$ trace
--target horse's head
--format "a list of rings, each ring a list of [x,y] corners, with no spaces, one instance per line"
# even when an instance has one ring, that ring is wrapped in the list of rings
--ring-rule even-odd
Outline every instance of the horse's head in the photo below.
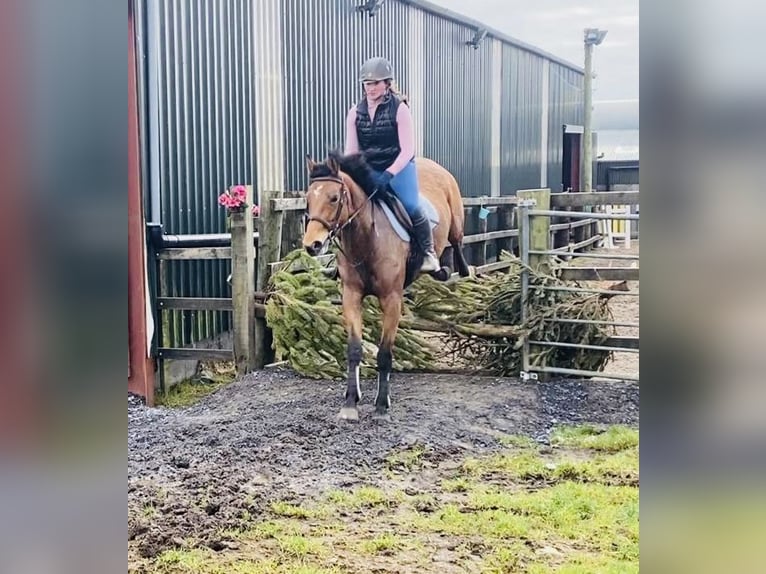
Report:
[[[309,174],[310,182],[306,195],[308,222],[304,235],[303,242],[304,247],[310,255],[315,256],[323,253],[348,219],[350,214],[350,208],[349,190],[342,174],[338,163],[335,158],[331,156],[323,163],[316,162],[307,155],[306,163]]]

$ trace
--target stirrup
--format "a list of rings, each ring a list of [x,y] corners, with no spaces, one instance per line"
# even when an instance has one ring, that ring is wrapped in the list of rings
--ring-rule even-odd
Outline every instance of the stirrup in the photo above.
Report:
[[[420,270],[424,272],[432,272],[437,271],[441,269],[441,265],[434,252],[425,252],[423,263]]]

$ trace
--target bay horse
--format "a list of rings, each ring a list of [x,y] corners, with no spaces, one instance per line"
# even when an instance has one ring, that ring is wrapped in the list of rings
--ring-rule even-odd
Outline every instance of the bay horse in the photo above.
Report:
[[[310,182],[306,193],[308,221],[303,239],[303,246],[311,256],[325,252],[332,241],[338,241],[337,267],[342,285],[342,307],[348,343],[347,351],[348,371],[345,401],[339,415],[340,420],[359,421],[357,404],[361,397],[359,367],[362,357],[362,304],[364,297],[370,295],[378,297],[382,313],[381,339],[377,356],[378,385],[375,403],[375,418],[389,420],[388,410],[390,406],[389,382],[393,356],[393,347],[402,311],[403,290],[417,277],[423,261],[423,250],[412,240],[408,243],[399,236],[378,203],[386,192],[376,188],[372,172],[361,153],[343,156],[332,152],[324,162],[319,163],[306,156]],[[429,158],[415,158],[421,197],[428,198],[438,217],[438,223],[433,230],[434,246],[437,256],[441,256],[448,245],[452,246],[454,263],[461,277],[471,274],[461,249],[464,233],[464,208],[458,184],[450,172]],[[445,280],[450,276],[449,267],[431,274],[438,279]]]

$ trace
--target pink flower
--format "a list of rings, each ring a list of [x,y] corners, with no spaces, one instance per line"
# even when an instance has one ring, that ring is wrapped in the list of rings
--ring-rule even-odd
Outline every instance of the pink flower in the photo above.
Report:
[[[245,186],[239,185],[232,187],[231,192],[230,191],[231,196],[243,202],[246,200],[247,191],[245,187]]]
[[[252,214],[254,217],[258,217],[260,213],[260,208],[258,205],[254,205],[252,208]]]
[[[229,209],[236,209],[245,207],[247,204],[247,188],[242,185],[237,185],[231,187],[228,191],[221,194],[218,198],[218,204]]]

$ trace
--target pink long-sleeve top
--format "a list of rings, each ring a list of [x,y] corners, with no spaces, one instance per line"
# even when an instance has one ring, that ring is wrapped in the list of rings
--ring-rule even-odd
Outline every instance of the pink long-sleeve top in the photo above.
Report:
[[[403,102],[398,105],[396,117],[399,141],[401,151],[391,166],[385,170],[394,175],[398,174],[409,162],[414,156],[414,130],[411,112],[408,105]],[[346,120],[346,137],[345,154],[356,153],[360,151],[356,128],[356,104],[349,109]],[[373,119],[378,104],[368,101],[368,107],[371,119]]]

